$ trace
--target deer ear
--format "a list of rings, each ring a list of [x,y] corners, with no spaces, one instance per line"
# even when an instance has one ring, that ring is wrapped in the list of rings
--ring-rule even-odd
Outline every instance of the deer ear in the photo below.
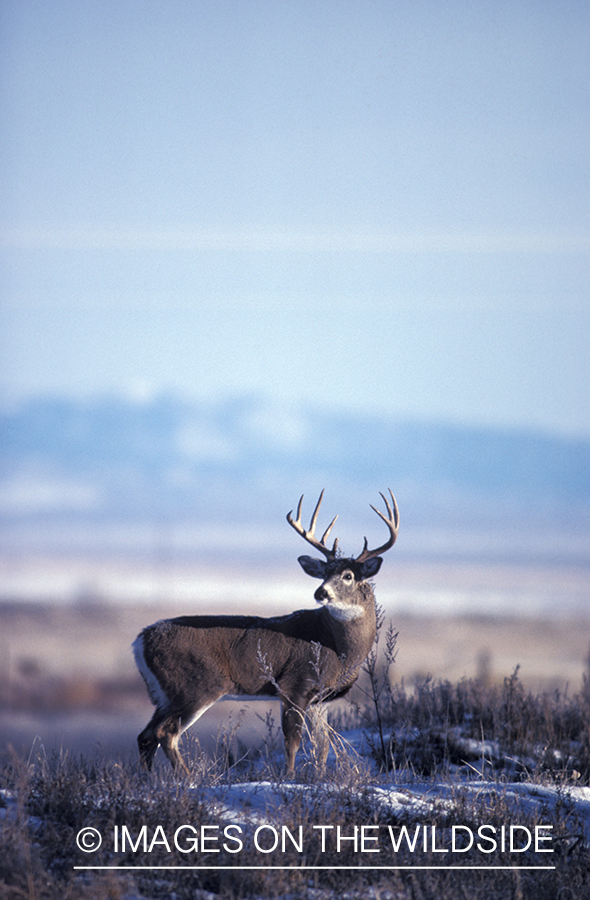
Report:
[[[378,572],[383,561],[382,557],[376,557],[371,559],[370,559],[360,565],[361,576],[363,580],[375,576]]]
[[[307,556],[298,556],[298,562],[306,573],[312,577],[319,578],[323,580],[326,576],[326,571],[327,565],[324,561]]]

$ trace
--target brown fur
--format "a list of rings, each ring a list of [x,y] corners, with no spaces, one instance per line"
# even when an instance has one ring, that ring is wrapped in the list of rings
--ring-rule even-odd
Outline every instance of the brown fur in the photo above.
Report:
[[[343,571],[352,572],[354,584],[342,603],[345,609],[356,607],[357,616],[349,619],[338,619],[329,609],[338,599],[328,600],[321,609],[300,610],[285,616],[266,618],[243,616],[186,616],[159,622],[145,628],[134,644],[137,660],[156,708],[153,718],[138,738],[140,756],[145,766],[151,768],[157,747],[161,744],[172,765],[186,769],[177,747],[179,736],[203,710],[225,695],[278,696],[283,704],[282,725],[285,741],[288,771],[293,771],[296,753],[300,743],[304,715],[309,705],[318,699],[327,700],[344,695],[356,680],[362,664],[374,643],[376,624],[375,601],[370,585],[361,577],[360,567],[351,560],[338,560],[330,565],[323,584],[315,594],[325,602],[324,594],[331,592],[339,599],[338,588]],[[154,682],[146,677],[146,671],[156,681],[159,691],[153,689]]]

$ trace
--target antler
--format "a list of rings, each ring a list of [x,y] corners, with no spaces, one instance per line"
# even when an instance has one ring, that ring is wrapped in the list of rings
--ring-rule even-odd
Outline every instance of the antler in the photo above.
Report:
[[[389,489],[393,506],[393,509],[385,495],[380,492],[386,506],[388,515],[387,517],[375,507],[372,504],[371,507],[387,525],[390,532],[390,536],[387,542],[377,549],[369,550],[368,547],[367,537],[364,538],[364,547],[361,553],[357,558],[357,562],[362,562],[380,555],[392,547],[396,540],[399,526],[399,512],[396,501],[391,489]]]
[[[320,542],[315,537],[315,528],[320,507],[323,498],[324,490],[322,490],[315,508],[308,531],[305,530],[301,521],[301,515],[303,496],[302,494],[298,505],[297,514],[297,519],[293,520],[291,510],[287,515],[287,520],[292,527],[309,543],[317,550],[324,554],[329,561],[335,558],[338,538],[336,538],[331,550],[324,544],[338,516],[336,515],[324,533]]]

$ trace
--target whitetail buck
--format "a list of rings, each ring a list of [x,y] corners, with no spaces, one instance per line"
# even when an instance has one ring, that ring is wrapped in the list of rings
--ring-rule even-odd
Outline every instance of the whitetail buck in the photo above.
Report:
[[[301,523],[302,496],[295,521],[289,512],[287,522],[310,544],[326,557],[326,561],[304,555],[297,559],[306,573],[323,581],[313,596],[322,607],[270,618],[230,615],[186,616],[160,621],[144,629],[133,644],[136,661],[156,710],[150,722],[137,738],[142,765],[150,769],[160,743],[172,766],[188,772],[177,747],[180,735],[223,695],[274,696],[282,700],[282,722],[288,774],[293,772],[306,711],[311,703],[342,697],[352,687],[377,635],[375,599],[369,580],[379,571],[383,559],[379,556],[395,544],[400,520],[396,501],[390,490],[393,508],[383,493],[388,516],[371,507],[385,521],[390,533],[387,542],[371,551],[366,540],[358,558],[342,558],[337,555],[337,538],[331,549],[325,544],[337,516],[319,541],[315,537],[315,527],[323,495],[322,490],[307,532]]]

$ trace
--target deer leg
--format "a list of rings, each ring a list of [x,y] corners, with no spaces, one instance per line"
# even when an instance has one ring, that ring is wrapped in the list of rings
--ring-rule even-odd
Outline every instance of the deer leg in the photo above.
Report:
[[[178,743],[182,730],[180,716],[168,716],[159,726],[156,730],[157,739],[174,770],[180,770],[188,775],[189,771],[178,749]]]
[[[285,744],[286,764],[286,768],[287,774],[293,775],[295,767],[295,758],[301,743],[302,732],[305,716],[305,710],[304,705],[297,705],[296,703],[283,699],[282,726]]]
[[[161,720],[162,714],[157,710],[144,730],[139,735],[137,739],[141,766],[148,771],[152,770],[154,758],[160,742],[156,732],[158,724]]]
[[[161,710],[157,710],[149,723],[137,738],[140,760],[142,767],[149,771],[153,768],[153,764],[156,752],[160,745],[174,769],[180,768],[188,774],[188,770],[178,750],[177,743],[184,728],[181,724],[181,716],[173,716]]]
[[[310,729],[312,737],[313,754],[317,767],[322,774],[325,770],[330,744],[328,733],[327,712],[323,704],[319,703],[311,706],[308,712],[310,720]]]
[[[181,769],[186,774],[190,773],[178,749],[178,742],[182,733],[190,727],[206,710],[210,708],[218,697],[214,697],[210,702],[203,703],[196,713],[193,704],[187,704],[180,708],[176,708],[173,716],[170,711],[156,710],[152,719],[148,725],[138,737],[138,744],[141,762],[144,768],[151,770],[157,748],[161,745],[164,752],[174,769]]]

